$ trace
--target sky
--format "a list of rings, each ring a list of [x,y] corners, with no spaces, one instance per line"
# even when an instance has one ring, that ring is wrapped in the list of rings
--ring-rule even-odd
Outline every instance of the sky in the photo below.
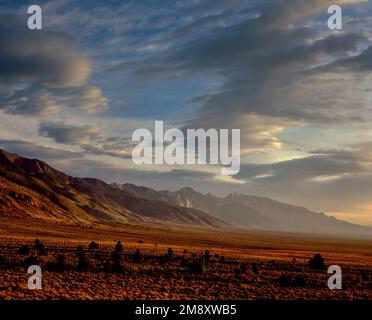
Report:
[[[108,182],[133,183],[159,189],[175,190],[188,186],[202,192],[224,196],[232,192],[263,196],[302,206],[356,223],[372,225],[372,5],[368,0],[226,0],[79,1],[65,0],[43,1],[0,1],[0,148],[23,156],[41,159],[60,170],[79,177],[95,177]],[[136,166],[131,160],[132,132],[139,128],[154,128],[154,120],[162,120],[168,128],[241,129],[241,171],[233,177],[221,176],[220,166],[200,165],[158,165]],[[43,30],[27,29],[27,7],[32,4],[40,4],[43,14]],[[334,3],[343,8],[343,30],[335,31],[329,30],[327,9]]]

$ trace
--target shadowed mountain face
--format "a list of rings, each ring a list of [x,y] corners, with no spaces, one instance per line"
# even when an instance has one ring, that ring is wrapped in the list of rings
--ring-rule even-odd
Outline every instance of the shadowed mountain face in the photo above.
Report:
[[[98,223],[121,224],[127,223],[136,224],[154,223],[171,224],[181,224],[216,227],[226,226],[226,224],[218,219],[196,209],[183,207],[167,203],[158,199],[147,199],[143,197],[137,197],[127,192],[114,187],[97,179],[71,177],[54,169],[42,161],[25,158],[0,150],[0,213],[20,217],[30,217],[57,222],[85,224],[89,225]]]
[[[332,235],[365,236],[372,237],[372,229],[349,223],[327,216],[322,213],[315,213],[305,208],[286,204],[266,198],[233,193],[224,198],[216,197],[210,194],[204,195],[190,188],[184,188],[176,192],[164,191],[157,191],[144,187],[140,187],[130,184],[118,185],[112,185],[137,197],[143,197],[147,199],[159,199],[173,205],[183,206],[189,208],[194,208],[210,214],[221,220],[225,221],[234,227],[277,231]]]

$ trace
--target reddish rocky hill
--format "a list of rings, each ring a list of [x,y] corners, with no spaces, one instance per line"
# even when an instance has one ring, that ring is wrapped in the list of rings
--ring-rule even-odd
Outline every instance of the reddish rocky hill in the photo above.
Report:
[[[96,224],[137,224],[148,223],[173,224],[182,224],[217,227],[227,225],[220,220],[196,209],[171,205],[163,201],[145,199],[136,197],[127,192],[114,187],[98,179],[86,178],[77,178],[69,176],[51,167],[47,164],[39,160],[25,158],[0,150],[0,213],[14,216],[39,218],[45,220],[59,222],[85,224],[89,225]]]

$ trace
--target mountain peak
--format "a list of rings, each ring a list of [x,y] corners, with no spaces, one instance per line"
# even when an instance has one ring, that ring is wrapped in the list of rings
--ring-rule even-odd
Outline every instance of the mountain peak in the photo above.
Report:
[[[241,193],[233,192],[235,193],[231,193],[224,198],[227,200],[229,200],[240,199],[244,197],[247,197],[247,195]]]

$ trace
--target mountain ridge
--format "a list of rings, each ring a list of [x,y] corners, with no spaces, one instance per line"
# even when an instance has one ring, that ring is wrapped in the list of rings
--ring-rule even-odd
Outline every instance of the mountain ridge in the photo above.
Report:
[[[138,187],[132,184],[123,184],[120,188],[130,193],[140,195],[150,198],[158,198],[173,204],[190,208],[195,208],[208,213],[222,220],[227,222],[234,227],[240,228],[302,233],[340,235],[344,234],[349,235],[365,234],[371,237],[372,233],[371,228],[358,225],[347,222],[328,216],[323,213],[316,213],[304,207],[283,203],[273,199],[257,196],[252,196],[239,193],[232,193],[224,197],[217,197],[210,194],[202,194],[191,188],[183,188],[174,192],[168,191],[158,191],[145,187]]]
[[[147,187],[130,184],[107,183],[95,178],[87,178],[73,177],[55,169],[41,160],[25,158],[0,149],[0,213],[20,217],[32,217],[55,222],[72,223],[88,225],[103,224],[119,225],[130,224],[156,224],[202,226],[214,228],[227,227],[272,231],[314,234],[372,236],[372,228],[356,225],[319,213],[313,212],[306,208],[283,203],[265,197],[251,196],[240,193],[232,193],[224,197],[217,197],[211,194],[203,194],[189,187],[185,187],[174,192],[166,190],[158,191]]]
[[[96,224],[103,223],[120,224],[131,223],[135,224],[150,223],[162,223],[198,225],[212,227],[228,226],[224,222],[196,209],[173,206],[158,200],[151,201],[143,198],[137,198],[126,192],[113,187],[98,179],[73,177],[56,170],[41,160],[25,158],[0,150],[0,212],[4,214],[10,214],[22,217],[30,217],[53,221],[84,224]]]

